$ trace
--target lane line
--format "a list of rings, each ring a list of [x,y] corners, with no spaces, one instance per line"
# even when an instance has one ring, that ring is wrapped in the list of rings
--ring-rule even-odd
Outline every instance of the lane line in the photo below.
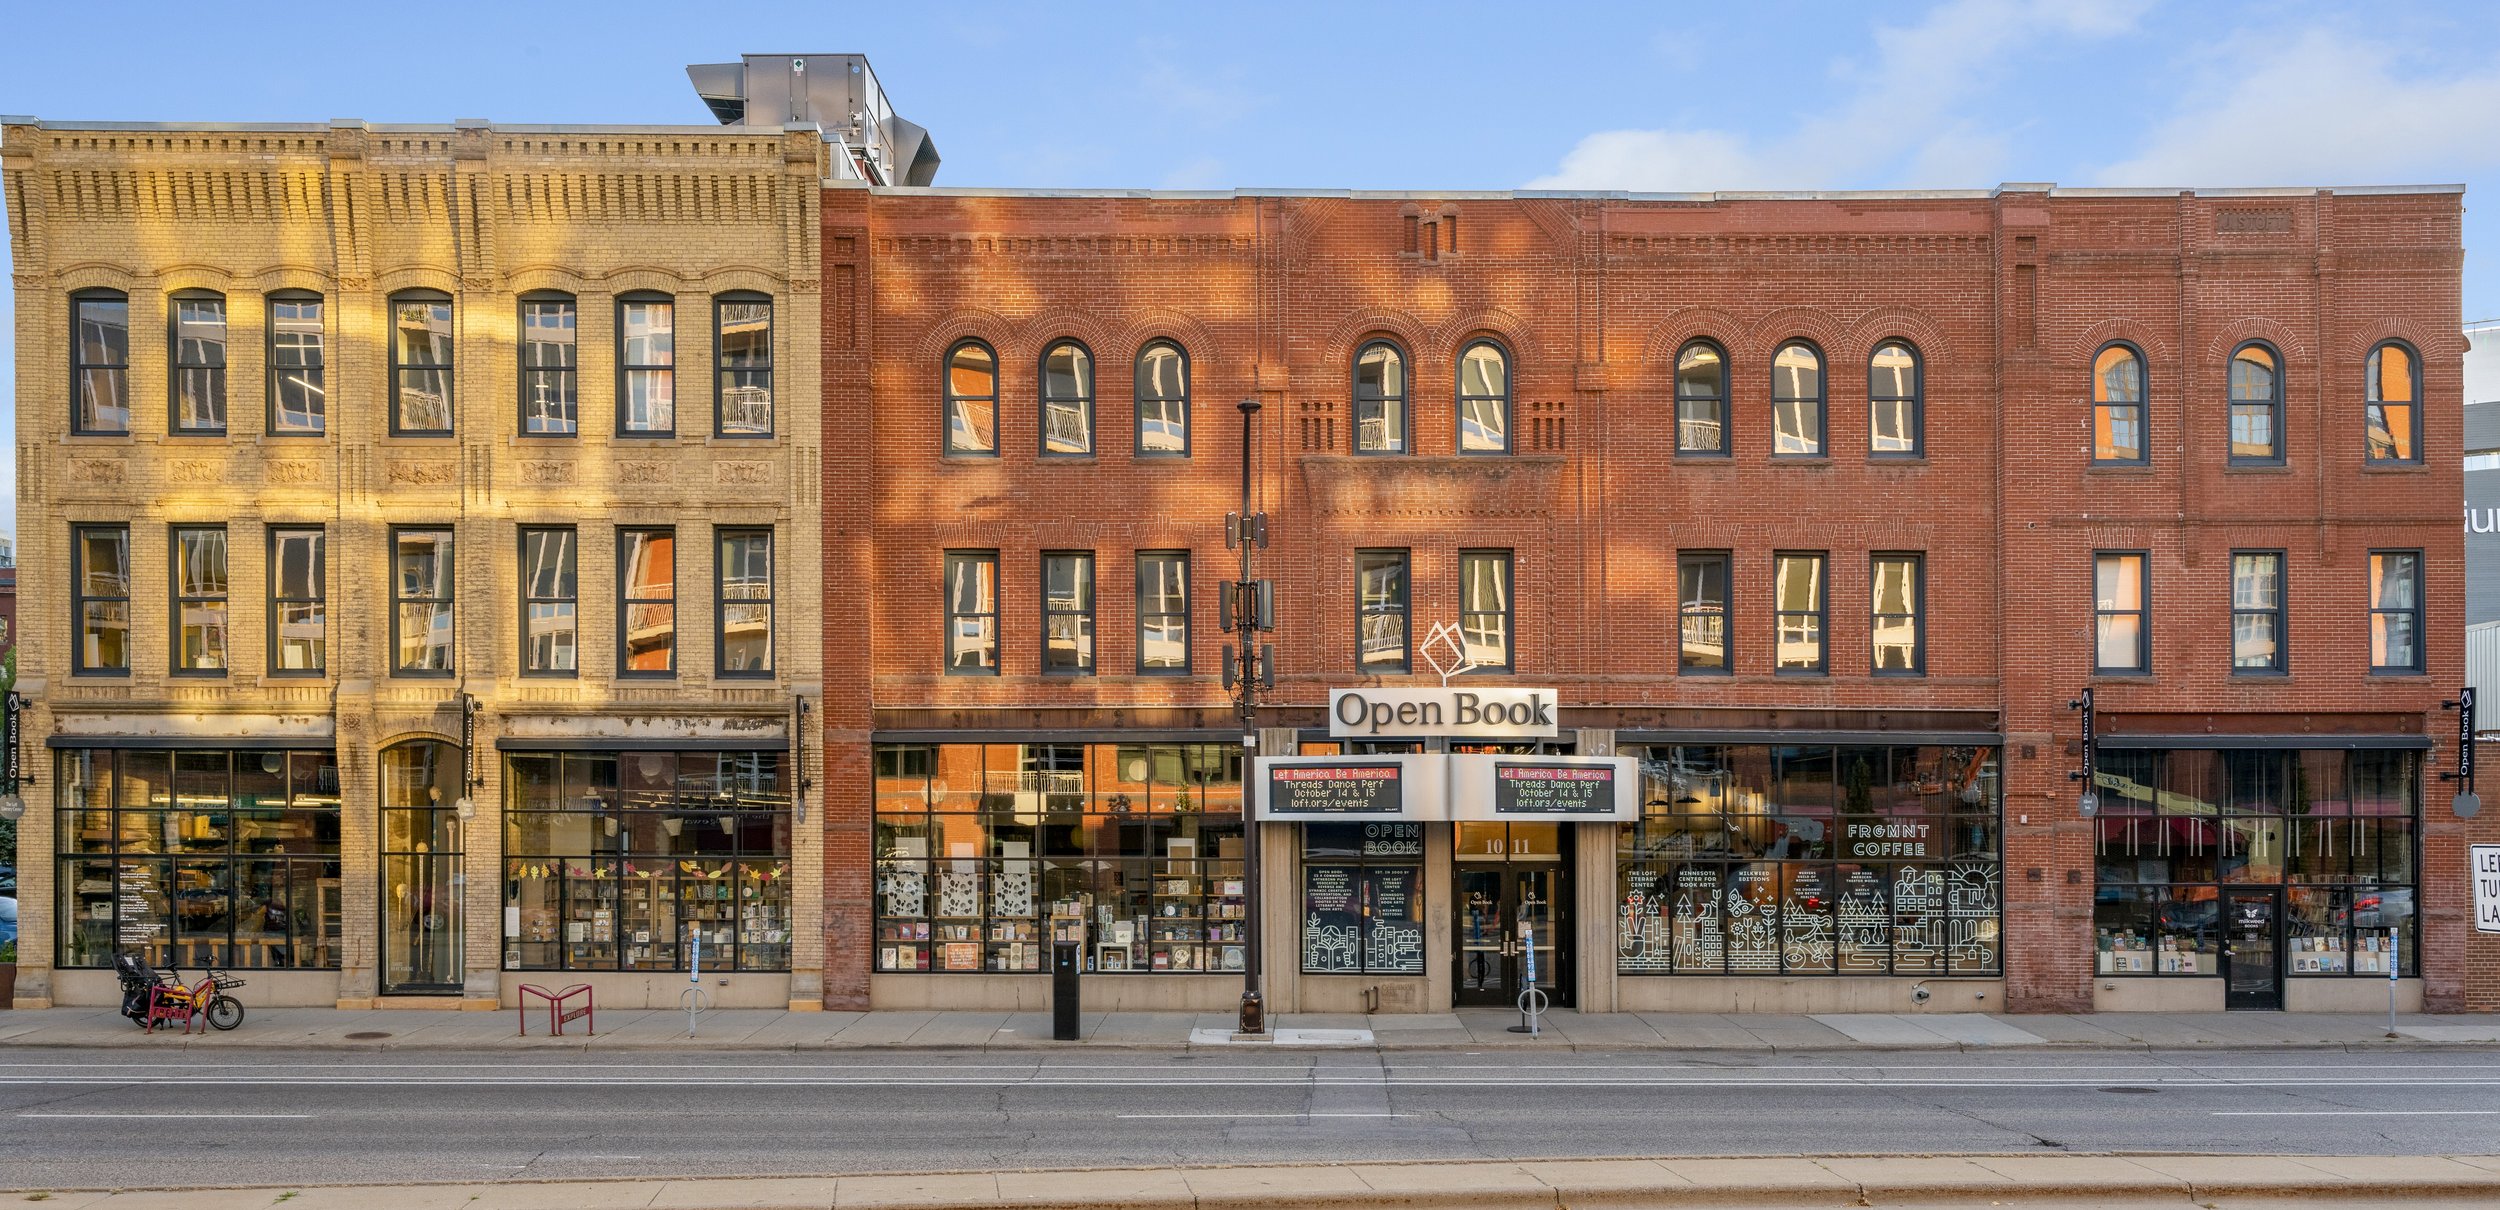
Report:
[[[2500,1087],[2500,1080],[2478,1079],[2365,1080],[2307,1079],[2226,1080],[2169,1077],[2123,1081],[2105,1077],[2070,1080],[1868,1079],[1864,1080],[1644,1079],[1530,1080],[1456,1077],[1365,1079],[1313,1076],[1215,1081],[1201,1079],[919,1078],[670,1078],[666,1079],[439,1077],[427,1078],[196,1076],[64,1076],[0,1078],[0,1086],[34,1087],[100,1085],[134,1088],[175,1086],[427,1088],[486,1087],[537,1088],[547,1087],[946,1088],[1232,1088],[1340,1086],[1359,1087],[1516,1089],[1520,1088],[1811,1089],[1947,1088],[1965,1090],[2097,1089],[2119,1083],[2177,1089],[2345,1088],[2350,1089],[2446,1088],[2475,1089]]]
[[[2397,1116],[2500,1116],[2500,1110],[2332,1110],[2328,1111],[2211,1111],[2210,1116],[2365,1116],[2374,1117]]]
[[[76,1119],[97,1118],[174,1119],[196,1120],[203,1119],[305,1119],[313,1115],[300,1113],[124,1113],[102,1112],[69,1113],[61,1112],[23,1112],[14,1115],[19,1118],[71,1118]]]
[[[1209,1113],[1142,1114],[1121,1114],[1115,1116],[1122,1120],[1229,1119],[1376,1118],[1397,1118],[1421,1116],[1416,1114],[1398,1113],[1315,1112],[1311,1113],[1243,1113],[1231,1114]]]

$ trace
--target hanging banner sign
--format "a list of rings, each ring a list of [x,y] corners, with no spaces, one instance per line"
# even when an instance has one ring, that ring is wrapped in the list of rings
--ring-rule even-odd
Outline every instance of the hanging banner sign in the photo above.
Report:
[[[1369,756],[1266,757],[1254,760],[1253,817],[1264,820],[1327,821],[1418,821],[1447,819],[1444,756],[1404,754]]]
[[[2474,926],[2477,932],[2500,933],[2500,845],[2471,845],[2469,849],[2469,879],[2471,883]]]
[[[1637,759],[1630,757],[1463,755],[1449,756],[1452,805],[1451,818],[1463,820],[1544,819],[1574,822],[1628,821],[1639,818]]]
[[[1349,689],[1331,691],[1330,713],[1331,737],[1360,739],[1440,737],[1471,738],[1549,738],[1559,736],[1557,694],[1551,689],[1490,686],[1477,688]]]

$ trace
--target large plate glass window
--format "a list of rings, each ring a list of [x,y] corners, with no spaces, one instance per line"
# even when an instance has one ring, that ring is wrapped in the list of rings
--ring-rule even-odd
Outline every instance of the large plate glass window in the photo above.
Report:
[[[416,740],[384,748],[380,759],[382,909],[380,914],[381,988],[385,994],[457,992],[464,984],[465,884],[465,842],[457,806],[465,792],[466,769],[460,747],[442,741]]]
[[[127,434],[130,430],[129,389],[129,307],[126,295],[102,291],[75,295],[70,302],[72,333],[69,368],[72,391],[71,431],[76,434]]]
[[[1165,339],[1148,343],[1138,354],[1135,370],[1136,450],[1139,457],[1186,456],[1190,450],[1190,365],[1182,347]]]
[[[1377,823],[1303,824],[1303,880],[1300,910],[1300,970],[1308,974],[1424,975],[1425,948],[1423,864],[1425,824]]]
[[[774,406],[772,304],[766,295],[725,295],[715,300],[716,405],[716,432],[723,437],[771,437],[775,427]]]
[[[1511,386],[1509,358],[1501,346],[1489,340],[1470,343],[1462,353],[1458,363],[1459,453],[1507,453],[1510,449]]]
[[[412,292],[391,300],[391,425],[394,435],[450,436],[453,423],[453,370],[454,340],[452,303],[448,296]]]
[[[212,293],[175,295],[171,300],[171,384],[173,389],[171,427],[175,434],[223,434],[227,427],[227,319],[225,299]]]
[[[1402,351],[1386,341],[1374,341],[1362,347],[1355,357],[1353,390],[1355,453],[1404,453],[1407,447],[1407,417],[1408,391]]]

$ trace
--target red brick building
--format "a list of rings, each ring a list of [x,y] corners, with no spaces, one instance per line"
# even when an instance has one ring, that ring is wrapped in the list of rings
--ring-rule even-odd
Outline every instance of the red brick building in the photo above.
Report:
[[[1992,192],[1671,197],[1307,193],[1220,196],[830,188],[824,198],[826,419],[826,557],[828,1005],[1039,1005],[1052,924],[1086,923],[1092,1006],[1223,1008],[1238,995],[1246,912],[1259,902],[1272,1007],[1341,1010],[1509,1001],[1523,897],[1552,994],[1583,1008],[2089,1007],[2376,1006],[2395,948],[2409,1002],[2464,1003],[2463,827],[2447,809],[2461,653],[2459,191],[2442,189],[2172,193],[2010,186]],[[1222,519],[1241,504],[1241,399],[1259,400],[1251,488],[1274,528],[1258,572],[1277,586],[1264,750],[1372,750],[1328,733],[1331,689],[1440,684],[1418,647],[1445,620],[1484,664],[1449,685],[1551,688],[1562,724],[1536,750],[1643,757],[1639,823],[1261,825],[1260,897],[1242,894],[1240,726],[1230,713],[1216,596],[1235,570]],[[2080,694],[2097,697],[2097,816],[2079,814]]]

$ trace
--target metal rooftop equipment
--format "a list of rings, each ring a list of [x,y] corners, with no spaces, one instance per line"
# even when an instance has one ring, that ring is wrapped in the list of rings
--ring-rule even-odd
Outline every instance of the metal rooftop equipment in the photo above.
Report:
[[[838,170],[874,184],[924,186],[933,183],[941,159],[924,128],[896,116],[864,54],[748,54],[737,63],[689,65],[687,72],[698,93],[723,125],[814,125],[849,153],[837,159]]]

